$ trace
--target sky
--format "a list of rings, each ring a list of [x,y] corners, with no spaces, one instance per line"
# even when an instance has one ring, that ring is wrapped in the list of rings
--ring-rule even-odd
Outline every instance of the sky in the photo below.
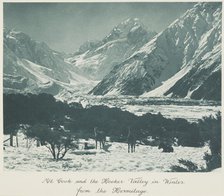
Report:
[[[121,22],[129,18],[139,18],[142,23],[150,30],[158,32],[163,30],[176,19],[182,15],[183,15],[186,10],[193,7],[194,3],[185,3],[181,2],[169,3],[161,3],[143,2],[133,3],[127,3],[4,3],[3,6],[4,12],[3,19],[4,27],[21,31],[29,35],[33,39],[46,42],[52,49],[62,52],[71,53],[75,52],[79,47],[80,45],[89,40],[102,40],[113,28],[115,26]]]

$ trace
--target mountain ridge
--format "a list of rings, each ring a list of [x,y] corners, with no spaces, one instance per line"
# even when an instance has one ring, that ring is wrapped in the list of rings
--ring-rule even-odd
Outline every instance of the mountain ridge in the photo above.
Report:
[[[156,33],[153,31],[148,31],[145,26],[141,23],[139,19],[135,18],[130,18],[120,23],[112,29],[108,35],[104,37],[101,41],[89,41],[80,46],[79,51],[75,53],[72,57],[68,58],[66,61],[70,63],[79,69],[82,74],[91,79],[96,80],[100,80],[111,71],[116,64],[120,63],[130,56],[139,48],[152,38]]]
[[[69,55],[52,50],[46,43],[36,41],[24,33],[9,29],[4,28],[4,56],[3,77],[4,93],[39,93],[44,92],[56,95],[64,96],[83,93],[87,93],[95,95],[130,95],[146,97],[165,97],[221,100],[221,10],[222,8],[220,3],[197,3],[194,7],[188,10],[180,17],[173,22],[164,30],[157,34],[153,31],[148,31],[138,18],[130,18],[120,23],[111,30],[109,34],[100,41],[88,41],[80,46],[79,50],[73,54]]]
[[[69,64],[64,61],[63,54],[49,48],[47,44],[33,40],[29,36],[24,33],[4,28],[4,54],[3,79],[4,91],[5,93],[10,92],[37,93],[44,92],[49,93],[55,95],[65,88],[68,89],[72,89],[76,91],[85,84],[91,85],[92,81],[89,80],[82,76],[78,74],[76,69]]]
[[[152,91],[160,87],[169,79],[174,76],[185,67],[200,67],[201,69],[207,65],[202,63],[211,58],[218,63],[213,63],[215,69],[217,68],[220,72],[221,66],[218,59],[221,59],[221,3],[198,3],[179,18],[169,25],[167,29],[157,34],[152,40],[147,43],[127,59],[120,64],[116,65],[112,71],[95,87],[90,92],[90,94],[99,95],[134,95],[155,96],[156,93],[149,93]],[[162,93],[157,93],[157,96],[186,97],[189,95],[189,91],[197,91],[203,83],[205,81],[209,78],[208,71],[206,79],[201,76],[202,82],[195,87],[193,84],[187,88],[187,93],[179,94],[171,90],[167,93],[171,86]],[[187,83],[193,78],[189,75],[185,82]],[[195,97],[199,99],[204,97],[199,95]],[[213,58],[213,52],[218,54]],[[182,78],[186,74],[186,72],[180,77]],[[218,95],[218,99],[222,99]]]

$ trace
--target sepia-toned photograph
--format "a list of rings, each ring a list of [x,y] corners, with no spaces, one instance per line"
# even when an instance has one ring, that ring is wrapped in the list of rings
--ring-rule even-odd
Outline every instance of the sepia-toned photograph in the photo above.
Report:
[[[4,2],[3,7],[3,144],[3,171],[42,172],[194,172],[221,172],[221,105],[222,13],[222,2],[114,2],[26,3]]]

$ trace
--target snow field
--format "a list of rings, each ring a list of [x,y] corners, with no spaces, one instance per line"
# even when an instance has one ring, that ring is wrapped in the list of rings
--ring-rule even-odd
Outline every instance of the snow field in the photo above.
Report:
[[[166,118],[174,119],[175,118],[182,118],[187,120],[190,122],[197,122],[198,120],[204,118],[202,117],[215,116],[220,110],[221,112],[221,106],[188,106],[168,105],[146,105],[148,106],[140,105],[127,105],[123,106],[123,109],[128,111],[135,114],[135,115],[142,116],[142,115],[147,113],[158,114],[159,112]]]
[[[36,147],[34,141],[30,148],[26,148],[26,141],[20,133],[19,138],[19,148],[6,146],[4,153],[4,166],[5,170],[10,171],[50,171],[54,172],[59,171],[99,171],[99,172],[104,171],[114,172],[118,171],[131,172],[143,171],[158,172],[164,172],[169,171],[172,165],[178,165],[178,159],[184,159],[189,160],[195,163],[200,167],[205,167],[205,162],[203,158],[205,152],[209,152],[208,146],[200,148],[186,147],[174,147],[174,153],[161,153],[162,150],[157,147],[147,146],[142,145],[136,146],[136,153],[127,153],[127,144],[123,143],[107,142],[107,145],[111,145],[107,152],[101,149],[94,149],[88,150],[89,154],[77,155],[77,152],[87,152],[83,150],[70,150],[66,155],[63,160],[57,161],[53,160],[50,153],[46,147]],[[94,141],[90,139],[90,143],[94,143]],[[8,135],[4,137],[7,139]]]

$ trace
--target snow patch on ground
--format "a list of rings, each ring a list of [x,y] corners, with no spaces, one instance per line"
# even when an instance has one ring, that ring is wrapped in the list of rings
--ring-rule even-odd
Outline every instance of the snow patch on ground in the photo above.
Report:
[[[140,116],[147,113],[157,114],[160,112],[164,117],[172,119],[177,118],[183,118],[191,122],[196,122],[200,119],[207,116],[207,117],[211,115],[214,116],[221,111],[221,107],[220,103],[216,102],[203,100],[181,99],[177,99],[158,97],[149,97],[121,96],[114,96],[114,89],[110,91],[111,96],[105,96],[83,95],[72,95],[74,96],[69,95],[70,99],[65,98],[69,103],[73,102],[77,102],[82,104],[84,108],[99,105],[105,105],[111,108],[115,107],[119,108],[124,111],[128,111],[136,115]],[[61,99],[67,95],[63,95],[62,94]]]
[[[165,81],[162,85],[155,89],[149,92],[143,94],[142,97],[159,97],[164,96],[164,92],[165,93],[180,79],[191,69],[190,67],[186,67],[182,69],[176,74],[169,79]]]
[[[195,122],[199,119],[201,119],[206,116],[211,116],[215,117],[218,112],[221,111],[221,106],[188,106],[168,105],[147,105],[149,106],[141,105],[127,105],[123,107],[126,109],[124,110],[126,110],[139,116],[140,116],[147,113],[158,114],[159,112],[166,118],[174,119],[175,118],[183,118],[189,121],[190,122]]]
[[[189,160],[195,163],[200,167],[205,167],[205,162],[203,158],[205,152],[209,152],[208,146],[200,148],[186,147],[178,146],[180,147],[174,147],[174,153],[163,153],[156,147],[140,145],[136,147],[136,153],[127,153],[127,144],[123,143],[109,142],[107,144],[112,146],[107,151],[96,149],[88,150],[93,153],[84,155],[78,155],[81,150],[74,150],[67,153],[63,161],[54,161],[51,156],[46,147],[35,147],[35,143],[31,143],[30,148],[26,148],[26,141],[22,134],[19,134],[19,148],[6,146],[4,153],[4,166],[5,170],[10,171],[70,171],[116,171],[145,171],[162,172],[169,171],[172,165],[178,165],[178,159],[184,159]],[[6,140],[9,136],[8,135],[4,135]],[[95,143],[92,139],[90,142]]]
[[[22,66],[25,69],[34,76],[38,79],[38,81],[42,83],[43,84],[49,83],[50,82],[50,78],[47,76],[46,76],[44,72],[46,71],[51,72],[52,70],[48,68],[41,66],[30,61],[25,59],[21,59],[23,60],[17,60],[18,65]]]

